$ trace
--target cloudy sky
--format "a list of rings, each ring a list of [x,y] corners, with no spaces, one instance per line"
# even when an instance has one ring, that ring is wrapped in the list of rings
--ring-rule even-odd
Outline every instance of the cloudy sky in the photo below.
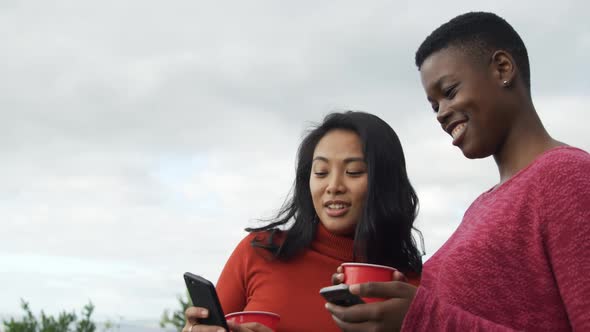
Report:
[[[175,296],[184,291],[182,273],[189,270],[215,281],[234,246],[245,234],[243,227],[257,225],[256,219],[272,216],[292,187],[295,151],[305,129],[331,111],[353,109],[375,113],[390,123],[399,135],[406,153],[409,174],[422,203],[417,225],[424,233],[428,258],[454,230],[469,203],[499,179],[492,159],[467,161],[440,129],[423,94],[413,57],[416,48],[430,31],[457,14],[472,10],[495,11],[512,23],[527,44],[531,58],[533,93],[536,107],[552,136],[590,151],[589,79],[590,29],[585,1],[461,1],[457,2],[391,1],[114,1],[66,1],[0,0],[0,313],[19,313],[19,298],[30,301],[34,311],[81,308],[89,299],[96,303],[96,317],[158,320],[164,308],[176,308]]]

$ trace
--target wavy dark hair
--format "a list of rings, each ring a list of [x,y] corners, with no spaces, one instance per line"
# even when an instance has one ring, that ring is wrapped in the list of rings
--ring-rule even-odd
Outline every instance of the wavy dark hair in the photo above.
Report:
[[[294,257],[310,246],[316,234],[318,218],[313,203],[309,183],[311,173],[313,153],[320,139],[330,131],[337,129],[350,130],[358,134],[362,143],[365,161],[367,165],[368,189],[361,220],[357,223],[354,238],[354,258],[363,262],[392,266],[403,272],[421,273],[422,266],[421,253],[418,249],[412,233],[413,229],[422,238],[421,234],[413,225],[418,209],[418,198],[407,176],[405,160],[401,144],[394,130],[385,122],[377,116],[363,112],[350,111],[341,113],[332,113],[326,116],[321,124],[309,131],[300,145],[297,156],[296,176],[291,193],[277,214],[266,226],[245,229],[250,232],[271,231],[270,241],[266,242],[255,239],[251,244],[256,247],[262,247],[272,252],[277,259],[286,261]],[[274,244],[272,238],[281,226],[288,228],[281,244]]]

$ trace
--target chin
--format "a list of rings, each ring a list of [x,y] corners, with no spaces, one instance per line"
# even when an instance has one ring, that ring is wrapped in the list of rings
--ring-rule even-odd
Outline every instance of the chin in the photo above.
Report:
[[[479,154],[467,152],[467,151],[464,150],[462,151],[464,156],[469,159],[480,159],[488,157],[490,155]]]
[[[464,156],[469,159],[481,159],[489,157],[493,153],[489,153],[483,149],[471,146],[464,146],[460,148]]]
[[[331,233],[335,235],[344,236],[350,236],[354,234],[355,230],[355,226],[348,226],[344,225],[344,222],[340,222],[334,221],[335,222],[322,223],[325,228]]]

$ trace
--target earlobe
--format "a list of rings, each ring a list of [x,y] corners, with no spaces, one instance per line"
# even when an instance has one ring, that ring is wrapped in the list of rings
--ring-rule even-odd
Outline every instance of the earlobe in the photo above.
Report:
[[[517,70],[515,64],[514,60],[510,54],[505,51],[500,50],[495,52],[492,56],[492,64],[497,77],[499,81],[503,87],[509,87],[513,81]]]

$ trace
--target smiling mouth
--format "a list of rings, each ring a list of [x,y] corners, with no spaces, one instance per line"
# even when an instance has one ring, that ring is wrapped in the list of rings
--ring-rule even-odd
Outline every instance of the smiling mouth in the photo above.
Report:
[[[350,203],[342,202],[329,202],[324,205],[326,209],[326,214],[331,217],[340,217],[346,214],[349,210],[351,205]]]
[[[460,123],[452,130],[451,135],[454,141],[455,140],[456,140],[464,133],[467,126],[467,124],[465,123]]]
[[[343,203],[334,203],[326,205],[327,208],[333,210],[340,210],[345,208],[349,206],[348,205]]]

